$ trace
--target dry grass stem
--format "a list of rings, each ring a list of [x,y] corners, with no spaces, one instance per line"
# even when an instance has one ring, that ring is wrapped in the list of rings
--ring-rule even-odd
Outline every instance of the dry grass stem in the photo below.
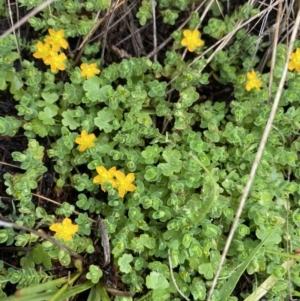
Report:
[[[48,6],[56,0],[47,0],[34,9],[20,20],[6,31],[0,36],[0,40],[1,39],[13,32],[21,26],[28,21],[29,18],[34,16],[46,7]]]

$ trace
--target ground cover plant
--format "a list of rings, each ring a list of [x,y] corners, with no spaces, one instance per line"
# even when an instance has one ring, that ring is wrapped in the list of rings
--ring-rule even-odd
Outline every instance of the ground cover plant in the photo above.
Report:
[[[165,0],[121,1],[117,0],[61,1],[20,0],[15,3],[0,1],[2,28],[0,42],[0,152],[1,156],[0,225],[0,300],[114,300],[118,301],[167,300],[297,300],[300,295],[299,256],[300,245],[299,179],[300,77],[300,41],[297,37],[300,20],[299,8],[295,1],[217,1]]]

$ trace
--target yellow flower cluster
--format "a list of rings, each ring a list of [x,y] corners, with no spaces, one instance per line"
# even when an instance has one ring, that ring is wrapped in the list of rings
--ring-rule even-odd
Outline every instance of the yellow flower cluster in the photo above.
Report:
[[[84,129],[81,133],[81,135],[76,138],[75,141],[78,145],[79,143],[79,150],[80,152],[84,152],[87,148],[93,147],[95,146],[94,141],[96,138],[94,134],[93,133],[88,135],[86,131]]]
[[[291,54],[290,61],[288,67],[289,70],[292,71],[295,69],[295,70],[299,72],[300,70],[300,48],[297,48],[296,51]]]
[[[77,225],[72,224],[72,223],[71,219],[67,218],[66,218],[61,222],[63,223],[55,223],[50,226],[50,230],[56,232],[55,236],[60,238],[66,241],[72,241],[72,235],[76,233],[78,230],[79,226]]]
[[[250,91],[255,88],[259,90],[260,90],[262,85],[262,81],[258,78],[256,73],[253,69],[252,71],[247,73],[247,79],[246,85],[245,87],[247,91]]]
[[[113,167],[108,170],[103,166],[96,167],[98,175],[93,179],[93,183],[101,185],[101,189],[105,192],[104,183],[107,182],[111,184],[113,188],[118,189],[119,197],[123,198],[127,191],[133,192],[137,187],[131,183],[135,180],[135,176],[132,172],[125,176],[125,174],[121,171],[116,169],[116,167]],[[89,134],[84,130],[80,134],[75,140],[76,143],[79,144],[79,151],[82,152],[88,148],[96,146],[95,145],[94,141],[96,138],[94,134]]]
[[[56,73],[58,69],[62,71],[66,69],[64,62],[67,58],[65,54],[60,52],[60,48],[66,49],[68,46],[68,42],[64,38],[64,30],[60,30],[56,32],[52,29],[49,29],[48,31],[50,35],[44,39],[44,43],[38,41],[36,46],[38,50],[32,55],[38,59],[42,59],[46,65],[50,65],[51,72]]]
[[[103,166],[99,166],[95,168],[98,174],[93,180],[93,183],[101,185],[101,190],[106,191],[104,187],[104,183],[107,182],[111,184],[113,188],[114,188],[118,189],[118,193],[121,198],[123,198],[127,191],[132,192],[136,189],[136,186],[131,183],[135,180],[135,176],[133,173],[129,173],[126,177],[125,175],[122,171],[118,170],[116,170],[116,167],[113,167],[108,170]]]
[[[188,48],[188,51],[192,52],[194,51],[196,47],[200,47],[204,45],[204,41],[200,39],[200,33],[198,29],[196,29],[192,31],[190,30],[184,30],[183,33],[184,38],[183,39],[182,38],[181,45]]]

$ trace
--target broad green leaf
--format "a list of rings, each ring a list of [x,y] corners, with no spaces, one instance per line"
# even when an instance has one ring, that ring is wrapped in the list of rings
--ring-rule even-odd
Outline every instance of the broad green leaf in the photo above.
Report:
[[[97,266],[93,265],[90,265],[89,268],[89,272],[86,274],[86,278],[96,284],[97,283],[98,283],[100,279],[103,275],[103,273],[101,269]]]
[[[43,92],[41,94],[43,99],[49,104],[51,104],[57,101],[59,97],[57,93]]]
[[[43,124],[48,125],[53,125],[55,124],[55,120],[52,118],[57,115],[57,110],[54,110],[49,107],[45,107],[43,111],[41,112],[39,112],[38,118],[43,121]]]
[[[80,123],[76,121],[73,115],[72,111],[68,110],[67,110],[63,112],[62,115],[63,116],[62,123],[64,126],[68,126],[71,130],[74,130],[78,128],[80,124]]]
[[[103,101],[107,100],[107,99],[113,95],[114,91],[111,85],[106,85],[102,87],[99,90],[99,98]]]
[[[204,275],[205,278],[209,280],[213,278],[214,274],[216,271],[220,257],[219,251],[211,251],[209,258],[209,262],[200,264],[198,267],[198,272],[203,275]],[[204,255],[203,258],[205,258]]]
[[[14,94],[16,93],[22,88],[23,84],[23,83],[20,77],[15,74],[17,73],[13,72],[8,72],[8,75],[6,79],[8,81],[10,81],[10,93]]]
[[[85,81],[83,85],[83,88],[86,92],[86,97],[93,102],[100,101],[101,101],[101,97],[100,92],[101,91],[100,86],[100,82],[101,82],[99,78],[95,76],[94,76],[88,80]]]
[[[155,271],[152,271],[146,278],[146,284],[147,288],[155,290],[160,289],[164,289],[169,287],[169,283],[165,277],[161,274]]]
[[[58,259],[61,265],[64,266],[68,266],[71,262],[71,258],[70,254],[66,252],[67,251],[61,249],[58,253]]]
[[[41,120],[37,119],[33,119],[31,123],[32,123],[32,128],[33,132],[40,136],[40,137],[44,137],[48,135],[48,126],[43,124],[43,122]]]
[[[193,296],[194,300],[205,300],[206,294],[206,288],[204,282],[197,277],[195,277],[192,282],[191,287],[190,285],[191,292]]]
[[[0,77],[0,90],[4,91],[7,87],[7,85],[5,79],[2,77]]]
[[[113,121],[115,117],[114,114],[107,108],[102,109],[104,110],[99,111],[96,118],[94,118],[94,122],[96,126],[98,126],[100,130],[104,130],[105,133],[109,133],[113,130],[112,121]]]
[[[154,249],[155,247],[155,240],[152,236],[151,238],[148,234],[142,234],[140,237],[140,239],[141,243],[149,249]]]
[[[151,299],[153,301],[159,301],[170,300],[170,294],[169,290],[165,289],[157,289],[159,290],[154,290],[152,294]]]
[[[37,244],[33,250],[33,258],[36,264],[40,264],[42,263],[46,269],[50,269],[52,267],[51,260],[50,256],[48,254],[44,249],[42,246],[43,245]]]
[[[130,254],[123,254],[118,260],[119,267],[121,272],[128,273],[130,273],[132,270],[132,268],[130,264],[133,260],[133,256]]]
[[[164,159],[167,163],[162,163],[158,164],[158,167],[161,168],[163,174],[168,177],[173,175],[175,173],[181,172],[180,171],[182,167],[182,161],[180,160],[181,156],[180,152],[178,150],[174,150],[169,148],[165,150],[162,155]]]

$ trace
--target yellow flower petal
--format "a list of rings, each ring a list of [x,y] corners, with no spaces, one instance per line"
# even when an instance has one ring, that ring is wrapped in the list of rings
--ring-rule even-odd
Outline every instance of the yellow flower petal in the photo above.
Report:
[[[116,167],[113,167],[108,170],[103,166],[99,166],[95,168],[98,174],[93,180],[93,183],[98,184],[102,185],[101,186],[102,191],[106,191],[104,187],[104,183],[107,182],[109,182],[115,189],[116,185],[116,182],[114,178],[115,177]]]
[[[95,75],[100,73],[100,69],[98,69],[96,63],[88,64],[82,63],[80,67],[81,71],[81,75],[82,77],[86,77],[88,79]]]
[[[200,33],[198,29],[193,30],[195,31],[188,30],[184,30],[183,33],[184,39],[182,39],[181,44],[182,46],[187,47],[190,52],[192,52],[194,51],[196,47],[200,47],[204,45],[204,41],[200,39]]]
[[[289,70],[292,71],[295,69],[295,70],[299,72],[300,70],[300,48],[297,48],[295,52],[292,53],[290,57],[290,61],[288,67]]]
[[[88,135],[86,131],[84,129],[81,133],[81,135],[76,138],[75,141],[78,145],[79,143],[79,151],[82,152],[86,150],[88,148],[93,147],[95,146],[94,141],[96,138],[94,134],[93,133]]]
[[[259,79],[258,78],[256,73],[253,69],[252,71],[247,73],[247,77],[248,81],[246,83],[245,88],[248,92],[249,91],[255,88],[259,90],[260,90],[262,85],[262,81]]]
[[[52,49],[51,50],[51,45],[46,43],[44,45],[42,42],[38,41],[36,45],[37,51],[34,53],[33,54],[34,57],[40,59],[45,59],[49,56]]]
[[[51,36],[44,39],[46,43],[49,43],[54,51],[59,51],[61,47],[62,48],[66,49],[68,47],[68,43],[64,38],[64,30],[62,30],[62,29],[56,32],[52,29],[49,29],[48,31],[50,35]]]
[[[135,180],[135,176],[133,173],[129,173],[126,177],[124,173],[120,171],[116,171],[115,174],[115,176],[117,180],[117,184],[118,192],[120,197],[123,198],[127,191],[132,192],[136,189],[136,186],[131,183]]]
[[[79,227],[80,226],[72,224],[71,219],[67,218],[66,218],[61,222],[63,223],[55,223],[50,226],[50,230],[56,232],[55,236],[56,236],[63,239],[64,240],[68,241],[72,241],[72,235],[76,233],[78,231]]]
[[[67,58],[65,54],[63,53],[57,54],[56,52],[52,51],[51,50],[48,57],[44,59],[44,63],[47,65],[50,65],[51,71],[52,73],[56,73],[59,69],[60,70],[62,71],[66,69],[64,62]]]

